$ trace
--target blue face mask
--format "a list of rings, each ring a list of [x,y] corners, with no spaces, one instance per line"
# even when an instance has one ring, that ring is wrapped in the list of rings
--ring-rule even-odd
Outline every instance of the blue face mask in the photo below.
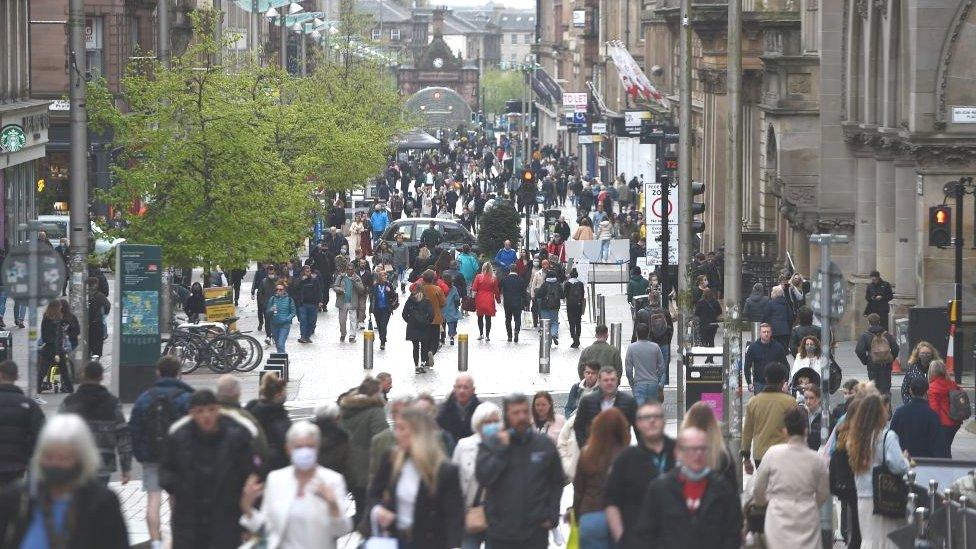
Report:
[[[489,438],[493,437],[499,433],[501,429],[501,424],[497,422],[483,424],[482,429],[482,436],[485,438]]]
[[[702,471],[696,472],[692,471],[688,468],[681,464],[680,468],[681,474],[687,479],[691,481],[696,482],[701,480],[707,476],[710,472],[710,468],[706,467],[701,470]]]

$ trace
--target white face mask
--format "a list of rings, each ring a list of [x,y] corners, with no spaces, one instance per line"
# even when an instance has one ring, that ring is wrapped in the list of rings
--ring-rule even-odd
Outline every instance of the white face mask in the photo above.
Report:
[[[303,471],[309,470],[316,466],[317,462],[317,452],[315,448],[304,446],[293,449],[290,456],[291,462],[296,469]]]

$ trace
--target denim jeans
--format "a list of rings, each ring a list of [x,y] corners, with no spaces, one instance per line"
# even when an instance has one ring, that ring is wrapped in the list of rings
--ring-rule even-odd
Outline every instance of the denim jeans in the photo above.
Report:
[[[6,288],[0,288],[0,319],[2,319],[6,312],[6,306],[9,293]]]
[[[28,300],[19,300],[15,299],[14,304],[15,320],[22,322],[25,320],[27,314],[28,304]]]
[[[559,332],[559,313],[558,309],[552,310],[544,309],[540,309],[539,313],[540,315],[540,319],[550,319],[550,334],[552,338],[558,338]]]
[[[291,326],[290,322],[285,324],[276,324],[272,326],[272,333],[276,348],[276,352],[281,353],[286,353],[285,347],[286,341],[290,331]]]
[[[485,534],[468,534],[466,533],[463,535],[461,549],[481,549],[482,544],[485,540]]]
[[[589,549],[610,549],[616,547],[610,534],[605,512],[603,510],[584,514],[579,517],[579,547]]]
[[[666,387],[669,383],[669,369],[671,345],[659,345],[663,356],[664,372],[664,384]]]
[[[601,240],[601,250],[600,259],[605,260],[609,259],[610,246],[611,240],[609,239]]]
[[[446,322],[447,328],[447,335],[452,338],[456,337],[457,331],[457,321],[452,322]]]
[[[659,384],[655,381],[646,381],[644,382],[638,382],[632,386],[632,393],[634,398],[639,406],[648,401],[657,401],[658,397]]]
[[[315,329],[317,320],[317,306],[314,304],[302,304],[298,306],[297,313],[300,329],[300,338],[307,339],[311,336]]]

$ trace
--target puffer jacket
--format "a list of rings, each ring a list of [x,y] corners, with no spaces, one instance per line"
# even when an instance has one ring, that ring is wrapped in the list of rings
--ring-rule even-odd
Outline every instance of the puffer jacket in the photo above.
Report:
[[[754,289],[747,298],[743,310],[743,315],[744,319],[753,322],[762,322],[766,319],[769,306],[769,297]]]
[[[770,299],[766,316],[764,320],[771,325],[773,336],[779,336],[790,335],[793,323],[793,314],[784,296],[773,299]]]
[[[101,385],[85,383],[78,386],[76,392],[67,396],[59,408],[59,413],[72,413],[80,415],[91,430],[102,458],[100,472],[103,476],[118,470],[116,454],[123,473],[131,470],[132,452],[132,441],[129,429],[123,414],[121,404],[118,398],[111,394],[107,388]]]
[[[346,479],[348,486],[356,488],[364,488],[368,486],[369,466],[369,453],[371,441],[374,436],[388,428],[383,400],[381,394],[369,395],[361,394],[357,390],[353,390],[339,398],[339,405],[342,412],[340,426],[349,433],[349,451],[346,472]]]
[[[260,400],[252,400],[243,408],[254,416],[267,439],[268,451],[267,459],[265,463],[268,471],[278,469],[289,465],[289,461],[285,447],[286,434],[291,424],[288,414],[282,404]]]
[[[0,384],[0,473],[17,473],[25,471],[36,444],[37,438],[45,420],[44,414],[38,404],[26,396],[20,388],[12,384]]]

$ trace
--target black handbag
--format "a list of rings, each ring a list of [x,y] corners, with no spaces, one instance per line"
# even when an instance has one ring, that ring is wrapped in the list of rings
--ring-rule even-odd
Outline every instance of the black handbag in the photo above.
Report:
[[[886,462],[885,441],[883,440],[882,448],[883,456],[882,464],[874,467],[872,474],[873,500],[873,514],[893,518],[906,518],[909,488],[902,475],[895,474],[888,467]],[[890,430],[885,432],[885,439]]]
[[[831,455],[828,468],[829,476],[829,485],[831,494],[845,501],[855,500],[857,496],[854,473],[850,465],[848,452],[842,448],[836,448]]]
[[[832,353],[828,355],[829,363],[829,392],[832,396],[839,389],[842,383],[842,378],[843,376],[841,368],[834,358]]]

